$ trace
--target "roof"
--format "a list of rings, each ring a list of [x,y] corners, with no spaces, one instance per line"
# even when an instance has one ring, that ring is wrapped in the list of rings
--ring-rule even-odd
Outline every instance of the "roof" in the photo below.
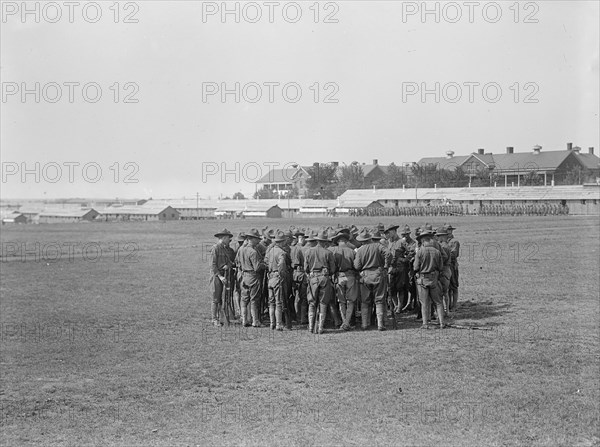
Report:
[[[587,169],[599,169],[600,165],[600,159],[596,155],[580,153],[573,151],[564,150],[560,151],[542,151],[540,153],[528,152],[520,152],[509,154],[505,153],[495,154],[481,154],[475,153],[464,156],[444,157],[430,157],[422,158],[417,164],[422,165],[432,164],[445,169],[463,165],[472,157],[479,160],[484,164],[488,166],[494,165],[497,171],[503,171],[512,172],[537,170],[541,171],[548,170],[555,170],[570,156],[577,157],[577,160]]]
[[[157,215],[162,213],[170,208],[176,211],[178,211],[169,206],[165,206],[161,205],[157,206],[148,206],[144,205],[134,206],[110,206],[100,210],[101,214],[129,215]]]
[[[246,211],[259,212],[266,212],[276,207],[279,208],[277,204],[265,203],[265,201],[252,201],[254,202],[247,201],[241,202],[230,200],[231,203],[225,203],[216,209],[216,212],[242,212]]]
[[[92,208],[88,209],[66,209],[46,210],[39,213],[39,217],[77,217],[81,218],[91,212],[98,214],[98,212]]]
[[[272,169],[259,179],[256,183],[266,184],[275,183],[291,183],[298,179],[303,174],[308,177],[308,172],[302,167],[300,166],[296,168],[291,167],[283,169]]]
[[[387,172],[387,166],[385,166],[377,164],[366,164],[364,165],[359,165],[362,169],[364,177],[366,177],[370,174],[377,168],[379,168],[385,175]]]

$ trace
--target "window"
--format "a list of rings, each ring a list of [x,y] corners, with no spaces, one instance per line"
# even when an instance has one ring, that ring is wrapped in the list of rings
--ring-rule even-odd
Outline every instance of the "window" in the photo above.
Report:
[[[472,205],[474,202],[473,200],[470,200],[469,203],[470,204]]]
[[[170,217],[175,218],[175,215],[173,214],[170,215],[172,216]]]
[[[597,199],[594,199],[593,202],[594,205],[597,205]]]
[[[166,218],[166,213],[163,213],[162,216],[164,218]]]
[[[409,198],[407,201],[407,204],[410,204],[411,202],[411,201]]]
[[[586,204],[586,199],[581,199],[581,204],[584,205]]]

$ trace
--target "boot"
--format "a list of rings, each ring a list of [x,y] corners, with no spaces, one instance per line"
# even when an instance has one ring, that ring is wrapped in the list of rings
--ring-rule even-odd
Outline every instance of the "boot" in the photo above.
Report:
[[[309,308],[308,313],[308,330],[311,334],[314,330],[315,322],[315,314],[314,310]]]
[[[303,324],[308,324],[308,304],[305,300],[304,302],[301,302],[300,309],[300,323]]]
[[[384,331],[386,330],[385,325],[385,304],[383,303],[377,303],[376,306],[376,314],[378,329],[380,331]]]
[[[334,302],[333,302],[328,305],[331,312],[332,318],[334,321],[334,325],[336,329],[342,327],[340,326],[344,323],[343,322],[338,312],[339,312],[337,307],[336,307]]]
[[[361,314],[362,322],[362,326],[361,326],[363,330],[367,330],[369,328],[371,319],[371,311],[370,304],[364,303],[362,303]]]
[[[282,321],[283,317],[283,312],[281,304],[277,304],[275,309],[276,329],[277,330],[282,331],[283,329],[283,325]]]
[[[327,311],[328,305],[322,304],[320,306],[320,313],[318,325],[318,334],[322,334],[324,329],[325,320],[327,315]]]
[[[220,326],[222,325],[219,319],[219,308],[218,304],[214,303],[211,304],[211,308],[212,324],[215,326]]]
[[[347,317],[346,315],[347,311],[347,307],[346,303],[340,302],[339,305],[339,310],[342,317],[342,324],[341,328],[348,331],[349,327]]]
[[[271,330],[275,330],[276,326],[276,309],[275,305],[269,305],[269,312],[270,326]]]
[[[352,321],[353,323],[354,313],[354,309],[355,305],[354,302],[348,302],[345,314],[345,320],[343,328],[345,330],[350,330],[351,326]]]
[[[259,308],[258,303],[250,303],[250,311],[252,318],[252,326],[258,328],[263,327],[260,320]]]
[[[241,322],[243,327],[247,327],[251,326],[250,322],[248,321],[247,308],[245,305],[242,305],[240,309],[241,313]]]
[[[283,316],[285,324],[285,328],[288,330],[292,330],[292,324],[291,313],[289,309],[284,309],[283,312]]]

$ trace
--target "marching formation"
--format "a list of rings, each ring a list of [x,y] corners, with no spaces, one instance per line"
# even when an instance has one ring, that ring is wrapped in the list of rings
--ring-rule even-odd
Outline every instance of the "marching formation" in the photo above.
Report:
[[[234,236],[226,228],[214,235],[218,240],[211,250],[210,290],[212,295],[211,312],[213,325],[222,326],[221,315],[228,321],[238,315],[243,326],[262,327],[261,316],[268,314],[270,328],[274,330],[292,329],[292,324],[307,325],[310,332],[323,333],[328,315],[336,328],[347,331],[359,325],[361,329],[368,330],[374,315],[379,330],[386,330],[386,319],[390,316],[395,328],[397,324],[396,315],[413,310],[423,322],[422,328],[430,328],[430,321],[437,319],[441,329],[446,326],[445,319],[458,302],[460,243],[454,238],[452,225],[447,224],[435,230],[428,224],[416,229],[413,237],[407,224],[400,232],[397,225],[387,226],[379,224],[373,228],[341,227],[316,230],[293,228],[285,230],[252,229],[237,236],[235,246],[230,246]],[[355,324],[359,312],[360,322]]]

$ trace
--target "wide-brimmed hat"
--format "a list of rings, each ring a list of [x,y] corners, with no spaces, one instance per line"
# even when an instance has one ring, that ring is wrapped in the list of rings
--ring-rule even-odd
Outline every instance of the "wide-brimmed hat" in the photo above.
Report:
[[[443,226],[447,229],[445,230],[452,230],[457,229],[450,224],[446,224]]]
[[[383,233],[385,234],[386,233],[389,231],[398,229],[399,227],[399,225],[392,225],[384,229]]]
[[[240,232],[237,237],[237,241],[239,242],[243,242],[246,238],[246,234],[244,232]]]
[[[307,238],[306,239],[307,242],[312,242],[316,241],[315,235],[316,237],[316,231],[311,230],[309,233]]]
[[[355,236],[359,234],[359,230],[358,229],[355,225],[351,225],[349,229],[350,234],[354,235]]]
[[[286,238],[290,238],[290,239],[294,237],[293,233],[289,230],[288,230],[284,232],[283,232]]]
[[[442,226],[440,227],[438,227],[435,232],[436,235],[448,235],[446,227]]]
[[[434,234],[434,232],[429,229],[423,229],[419,234],[418,233],[416,237],[418,240],[424,237],[431,236],[435,235]]]
[[[376,240],[380,240],[383,239],[383,236],[382,236],[380,231],[379,230],[372,232],[372,239]]]
[[[275,242],[283,242],[287,240],[287,236],[286,233],[280,230],[278,230],[275,234],[273,239],[271,239]]]
[[[224,236],[228,236],[233,237],[233,235],[230,231],[226,229],[222,229],[221,231],[217,232],[214,236],[214,237],[219,238]]]
[[[331,238],[332,242],[338,242],[340,238],[345,238],[346,240],[350,240],[350,234],[344,231],[339,231]]]
[[[330,239],[328,238],[328,234],[327,230],[322,230],[317,233],[314,238],[315,240],[325,242],[330,242]]]
[[[360,242],[364,242],[372,239],[372,237],[371,233],[367,230],[362,230],[356,238],[356,240]]]
[[[297,229],[293,232],[293,235],[294,237],[305,236],[305,235],[304,231]]]
[[[410,234],[411,232],[410,227],[408,225],[404,225],[403,229],[401,233],[401,235]]]
[[[378,223],[375,227],[375,229],[381,232],[384,232],[385,228],[385,226],[382,222]]]
[[[246,239],[251,238],[261,239],[261,236],[258,230],[254,228],[245,233],[245,235]]]

